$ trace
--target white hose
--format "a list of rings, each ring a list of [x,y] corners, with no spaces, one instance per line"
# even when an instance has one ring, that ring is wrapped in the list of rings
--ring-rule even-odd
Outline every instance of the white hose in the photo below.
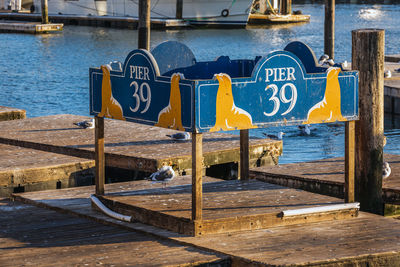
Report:
[[[111,217],[122,221],[131,222],[131,216],[128,216],[121,214],[115,212],[106,207],[98,198],[93,195],[92,194],[90,198],[92,202],[93,203],[102,211],[107,215]]]
[[[309,214],[313,213],[324,212],[335,211],[351,209],[359,209],[360,207],[360,203],[356,202],[352,203],[338,204],[336,204],[325,206],[316,207],[290,210],[282,211],[283,218],[285,216],[292,216]]]

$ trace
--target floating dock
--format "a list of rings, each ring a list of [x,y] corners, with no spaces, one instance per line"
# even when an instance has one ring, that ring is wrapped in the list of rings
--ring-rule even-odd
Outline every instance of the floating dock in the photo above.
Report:
[[[254,230],[215,234],[198,237],[191,237],[136,222],[131,223],[118,221],[92,209],[89,196],[94,193],[94,186],[15,194],[16,200],[69,214],[64,217],[58,213],[54,215],[54,222],[51,226],[41,224],[40,232],[35,230],[35,223],[45,211],[38,211],[37,216],[31,214],[33,223],[23,225],[29,234],[22,239],[18,227],[10,229],[4,235],[8,238],[5,246],[11,247],[4,252],[1,257],[9,262],[11,255],[22,255],[26,249],[25,243],[31,241],[31,237],[43,238],[43,233],[52,232],[52,229],[62,229],[64,234],[47,236],[46,251],[56,249],[53,245],[57,239],[57,247],[66,242],[64,235],[70,227],[68,222],[79,221],[74,215],[108,225],[119,226],[115,228],[103,228],[101,242],[95,234],[84,243],[70,242],[68,247],[65,247],[66,252],[82,249],[80,253],[74,254],[74,260],[86,261],[92,259],[92,255],[96,255],[96,259],[106,263],[118,263],[127,257],[113,257],[114,253],[127,254],[128,259],[138,251],[142,253],[141,249],[153,244],[153,236],[180,244],[158,241],[161,245],[172,246],[170,260],[174,260],[176,250],[178,254],[182,245],[188,250],[182,250],[182,256],[194,249],[211,252],[202,259],[224,260],[224,256],[229,257],[229,266],[332,266],[357,265],[396,266],[400,260],[400,221],[393,219],[362,212],[355,218],[308,223]],[[106,192],[122,194],[124,191],[128,194],[133,191],[141,192],[144,197],[150,197],[146,193],[149,189],[163,191],[161,185],[143,181],[134,181],[125,183],[105,184]],[[128,240],[122,243],[115,238],[106,238],[113,233],[120,233],[119,238],[124,238],[128,235],[119,228],[135,232],[140,237],[139,233],[145,233],[148,237],[144,241],[138,240],[133,247]],[[153,255],[153,250],[148,250],[143,255],[145,263],[160,260],[164,250],[160,247],[160,257]],[[242,198],[231,198],[230,201],[238,210],[252,208],[241,202]],[[178,190],[183,186],[181,177],[179,177],[172,181],[167,190]],[[82,221],[81,230],[76,229],[80,234],[91,233],[94,225]],[[256,190],[246,191],[246,186],[239,189],[229,190],[225,193],[237,193],[242,190],[243,195],[251,195]],[[261,208],[280,208],[280,203],[275,203],[268,200],[263,203]],[[23,214],[24,209],[14,211],[10,208],[6,218],[14,218],[12,214]],[[291,201],[292,208],[304,205],[303,201]],[[180,195],[166,194],[172,201],[165,201],[167,205]],[[34,241],[30,248],[34,253],[37,248]],[[41,257],[33,257],[31,261],[40,261]],[[303,191],[293,190],[294,194],[303,194]],[[20,256],[15,258],[11,264],[15,264],[16,260],[22,260]],[[52,260],[59,255],[65,255],[56,253],[52,256]],[[261,191],[268,196],[269,190]],[[212,181],[205,177],[204,183]],[[282,187],[282,191],[290,190]],[[104,242],[110,246],[108,250]],[[90,244],[91,250],[86,249]],[[319,195],[312,195],[319,199]],[[274,187],[267,184],[263,186]]]
[[[172,165],[180,174],[191,173],[191,153],[192,147],[191,140],[185,141],[175,141],[167,136],[177,131],[116,120],[105,120],[105,154],[107,166],[146,172],[153,172],[164,165]],[[94,159],[94,129],[82,129],[72,123],[90,119],[88,117],[72,115],[55,115],[53,116],[39,117],[12,121],[0,122],[0,143],[35,149],[77,157],[90,159]],[[204,167],[208,167],[220,164],[239,162],[239,153],[240,136],[223,133],[206,133],[204,137]],[[250,138],[250,166],[260,166],[277,163],[282,150],[282,142],[278,140]]]
[[[309,22],[310,20],[310,15],[305,15],[299,14],[301,15],[288,14],[290,15],[271,14],[267,15],[263,14],[249,14],[249,19],[248,24],[251,25],[255,25],[276,24],[281,24],[298,23],[302,23]]]
[[[267,167],[251,168],[249,176],[260,180],[275,184],[308,191],[340,198],[344,198],[344,158],[333,158],[328,159],[299,163],[284,164],[272,167]],[[384,202],[387,204],[393,204],[400,205],[400,155],[384,154],[384,160],[388,162],[391,168],[391,175],[383,181],[382,189]]]
[[[384,83],[384,106],[385,112],[397,115],[400,115],[400,63],[399,65],[400,59],[400,55],[389,55],[385,57],[385,70],[390,71],[391,73],[391,77],[385,78]]]
[[[25,119],[26,117],[26,111],[21,109],[12,108],[3,106],[0,106],[0,121],[14,120],[17,119]]]
[[[54,23],[44,24],[35,22],[21,21],[17,22],[8,20],[0,20],[0,32],[16,32],[27,33],[36,34],[54,32],[62,31],[63,29],[63,24],[59,23]]]

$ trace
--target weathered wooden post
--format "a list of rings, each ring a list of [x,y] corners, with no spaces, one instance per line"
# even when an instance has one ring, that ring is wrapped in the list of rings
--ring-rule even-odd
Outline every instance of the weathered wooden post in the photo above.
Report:
[[[105,167],[104,144],[104,119],[105,118],[96,116],[95,119],[95,177],[96,195],[104,195],[105,172]]]
[[[48,0],[41,0],[42,19],[42,24],[47,24],[49,23],[48,16]]]
[[[202,150],[202,134],[194,132],[192,134],[192,219],[193,221],[198,220],[196,221],[202,220],[202,168],[203,159]]]
[[[141,49],[145,49],[149,51],[150,47],[150,0],[140,0],[139,3],[139,12],[138,33],[138,48]]]
[[[334,59],[334,51],[335,29],[335,0],[325,0],[325,11],[324,32],[324,53],[328,55],[330,58]]]
[[[176,0],[176,19],[182,19],[183,15],[182,17],[183,11],[183,0]]]
[[[248,180],[249,178],[249,131],[250,130],[246,129],[244,130],[240,130],[240,169],[240,179],[243,180]]]
[[[362,210],[379,214],[383,214],[382,185],[383,148],[384,130],[384,107],[383,109],[384,97],[384,30],[376,29],[362,29],[352,31],[352,68],[359,70],[359,121],[355,122],[356,134],[356,198],[360,202]]]
[[[350,203],[355,201],[354,190],[355,163],[355,121],[346,121],[345,124],[345,202]]]
[[[290,15],[292,12],[292,0],[282,0],[281,5],[281,11],[282,15]]]

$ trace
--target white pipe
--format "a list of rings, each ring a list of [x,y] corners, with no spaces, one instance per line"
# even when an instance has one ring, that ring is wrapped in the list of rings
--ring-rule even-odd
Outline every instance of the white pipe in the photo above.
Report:
[[[92,203],[93,203],[102,211],[107,215],[113,218],[123,221],[131,222],[131,216],[128,216],[121,214],[115,212],[106,207],[98,198],[93,195],[90,196]]]
[[[352,203],[338,204],[334,204],[325,206],[316,207],[299,209],[298,209],[282,211],[282,216],[292,216],[309,214],[323,212],[336,211],[350,209],[359,209],[360,207],[360,203],[356,202]]]

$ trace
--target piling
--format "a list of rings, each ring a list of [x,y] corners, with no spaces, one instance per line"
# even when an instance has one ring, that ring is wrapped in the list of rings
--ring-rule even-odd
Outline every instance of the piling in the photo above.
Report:
[[[42,19],[42,24],[47,24],[49,23],[48,14],[48,0],[41,0]]]
[[[145,49],[149,51],[150,49],[150,0],[140,0],[139,3],[139,8],[138,35],[138,48],[141,49]]]
[[[176,19],[182,19],[183,7],[183,0],[176,0]]]
[[[335,29],[335,0],[325,0],[325,11],[324,32],[324,53],[328,55],[330,58],[334,59],[334,43],[335,33],[334,35]]]
[[[282,15],[290,15],[292,13],[292,9],[291,4],[292,6],[292,0],[282,0],[281,5],[281,11]]]
[[[95,179],[96,191],[96,195],[104,195],[105,172],[105,167],[104,144],[104,119],[105,118],[96,116],[95,119]]]
[[[359,70],[359,120],[355,123],[356,141],[356,155],[355,162],[356,166],[355,183],[356,198],[361,204],[361,210],[372,212],[378,214],[383,214],[382,182],[383,148],[384,126],[384,30],[378,29],[363,29],[352,31],[352,63],[353,69]]]

